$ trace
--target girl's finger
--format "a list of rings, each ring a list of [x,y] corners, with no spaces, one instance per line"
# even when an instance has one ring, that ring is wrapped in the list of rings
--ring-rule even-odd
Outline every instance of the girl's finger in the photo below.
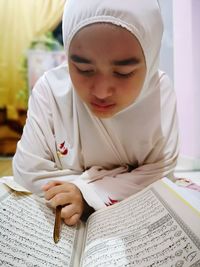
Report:
[[[67,226],[72,226],[78,223],[79,219],[80,219],[80,215],[78,214],[74,214],[72,217],[64,219],[65,224],[69,225]]]
[[[50,200],[51,199],[57,195],[61,193],[68,193],[70,191],[68,187],[68,184],[63,182],[60,183],[50,188],[46,191],[45,190],[45,195],[44,195],[46,200]]]
[[[61,206],[65,206],[71,204],[72,200],[71,199],[71,195],[69,193],[65,192],[62,192],[57,194],[51,199],[50,203],[53,208],[56,208],[56,206],[61,205]]]
[[[46,191],[50,189],[55,186],[63,184],[63,182],[61,181],[51,181],[47,183],[40,188],[44,191]]]

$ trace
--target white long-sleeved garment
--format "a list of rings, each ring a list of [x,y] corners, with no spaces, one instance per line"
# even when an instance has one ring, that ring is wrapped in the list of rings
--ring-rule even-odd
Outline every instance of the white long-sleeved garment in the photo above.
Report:
[[[121,200],[137,192],[157,179],[170,175],[176,164],[178,152],[178,136],[175,93],[166,74],[158,70],[158,57],[162,32],[162,27],[159,8],[156,0],[83,0],[84,4],[77,4],[77,0],[68,0],[65,9],[63,20],[63,35],[66,52],[75,33],[85,25],[100,21],[105,21],[119,25],[134,33],[140,42],[144,52],[147,68],[147,73],[141,93],[136,101],[130,106],[109,119],[100,119],[94,116],[83,102],[78,97],[69,76],[67,65],[63,65],[49,71],[38,81],[33,90],[29,102],[28,116],[22,137],[18,144],[16,153],[13,160],[14,179],[28,189],[38,194],[42,195],[41,186],[51,180],[58,180],[71,182],[78,186],[88,204],[95,209],[99,209],[105,206]],[[157,36],[152,35],[157,29]]]

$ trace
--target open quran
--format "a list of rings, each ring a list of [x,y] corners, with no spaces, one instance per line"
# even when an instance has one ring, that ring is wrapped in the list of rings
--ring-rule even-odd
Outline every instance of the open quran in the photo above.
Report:
[[[26,194],[8,190],[1,188],[0,207],[0,266],[31,266],[42,266],[55,267],[73,266],[78,267],[133,266],[154,267],[159,266],[192,267],[196,267],[200,266],[200,213],[186,202],[161,180],[151,185],[142,191],[121,202],[95,212],[89,217],[86,223],[81,222],[72,228],[62,223],[61,237],[60,241],[55,245],[52,237],[55,217],[51,209],[47,207],[43,199],[31,194]]]

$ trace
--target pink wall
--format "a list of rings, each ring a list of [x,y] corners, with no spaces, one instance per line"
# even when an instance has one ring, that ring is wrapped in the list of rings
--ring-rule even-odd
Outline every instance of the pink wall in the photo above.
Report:
[[[192,46],[193,52],[193,69],[194,89],[194,99],[195,119],[195,150],[194,150],[196,157],[200,158],[200,1],[198,0],[193,0],[192,3],[192,30],[193,34],[192,38],[193,42]]]
[[[181,155],[193,158],[200,158],[200,0],[177,0],[173,2],[174,37],[174,84],[177,95],[180,133],[181,131]]]

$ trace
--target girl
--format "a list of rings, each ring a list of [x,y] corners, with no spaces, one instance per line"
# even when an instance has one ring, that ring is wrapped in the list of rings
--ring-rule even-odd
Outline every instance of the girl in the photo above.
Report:
[[[96,210],[122,200],[139,191],[151,183],[165,176],[172,177],[178,154],[178,137],[175,93],[166,74],[158,70],[160,48],[163,28],[159,6],[157,0],[83,0],[67,0],[63,17],[63,41],[68,60],[68,64],[60,66],[47,72],[36,84],[30,97],[27,121],[13,161],[14,176],[16,181],[33,192],[44,196],[54,208],[58,205],[63,206],[61,215],[67,225],[74,225],[89,207]]]

